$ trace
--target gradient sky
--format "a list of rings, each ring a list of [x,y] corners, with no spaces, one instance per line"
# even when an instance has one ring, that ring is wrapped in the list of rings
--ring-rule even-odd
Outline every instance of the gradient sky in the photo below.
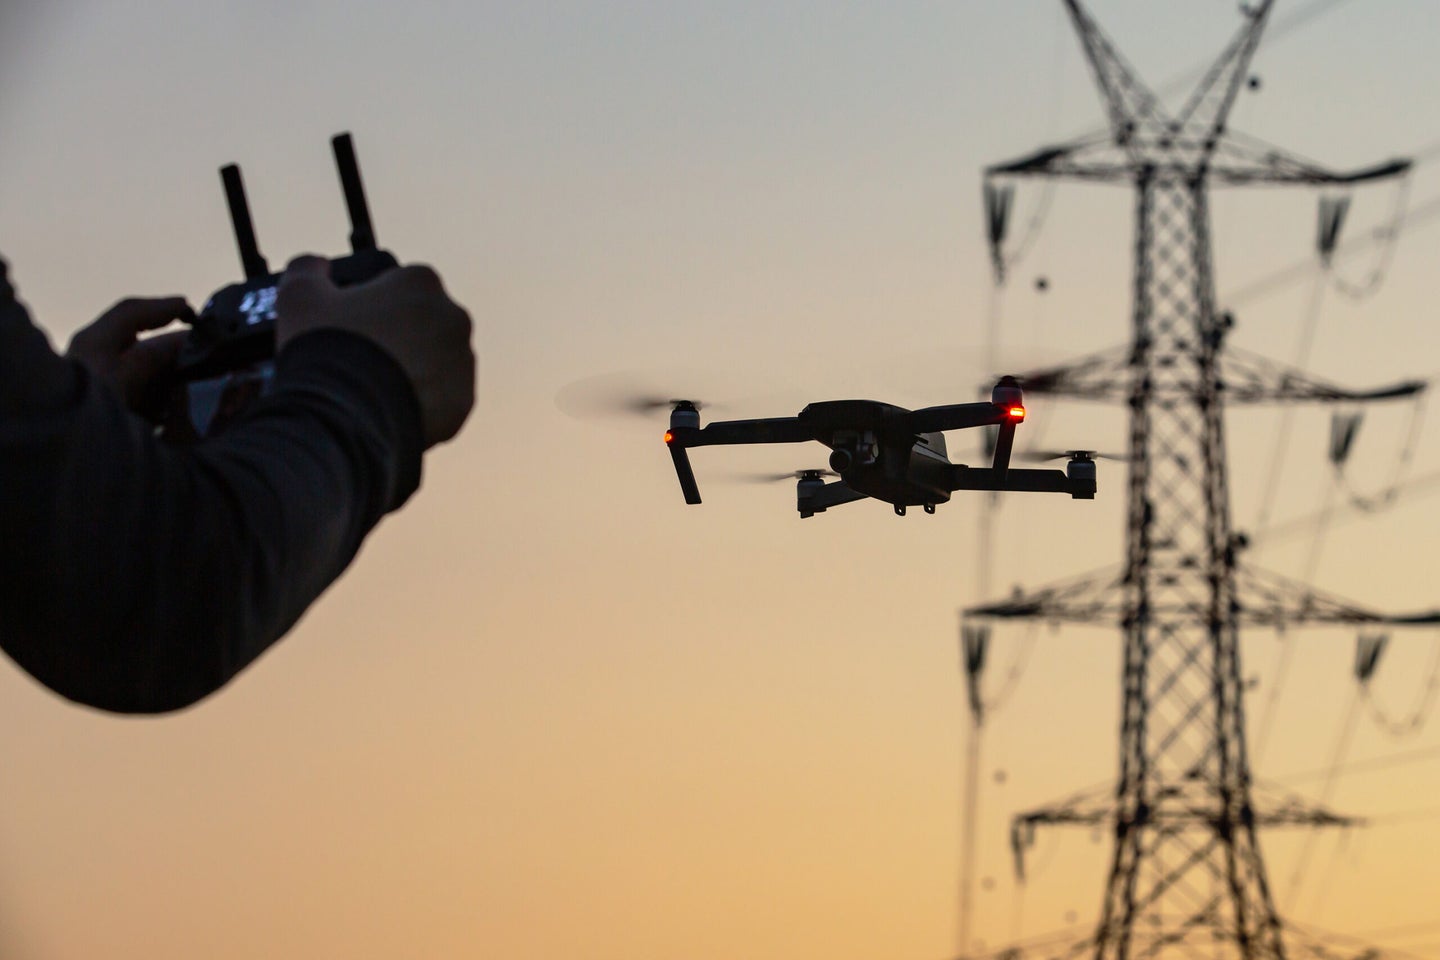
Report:
[[[196,303],[240,272],[215,168],[242,163],[262,249],[276,266],[298,251],[341,253],[347,228],[326,139],[353,130],[381,243],[405,259],[433,262],[477,320],[479,404],[463,435],[428,458],[422,493],[375,532],[356,563],[283,642],[223,692],[178,716],[121,720],[68,705],[0,663],[0,952],[6,960],[376,957],[637,960],[929,958],[954,955],[963,700],[954,639],[957,607],[978,601],[973,499],[899,521],[884,504],[860,503],[799,523],[790,487],[726,485],[727,474],[818,465],[820,450],[709,450],[694,457],[706,504],[684,506],[654,423],[570,419],[555,404],[565,384],[628,370],[659,391],[730,402],[726,415],[790,415],[810,400],[861,395],[921,406],[973,396],[991,293],[979,202],[979,168],[1098,123],[1101,111],[1056,0],[733,4],[678,2],[443,3],[0,0],[0,245],[23,296],[57,345],[119,296],[183,293]],[[992,945],[1094,921],[1109,849],[1081,831],[1042,836],[1024,893],[1013,882],[1005,833],[1009,815],[1114,777],[1119,643],[1114,630],[1041,630],[1022,681],[986,732],[977,936]],[[1234,125],[1339,168],[1431,148],[1440,136],[1434,0],[1339,2],[1261,51]],[[1382,941],[1440,955],[1434,905],[1440,884],[1439,762],[1340,778],[1332,804],[1376,819],[1370,830],[1321,837],[1289,916],[1358,934],[1422,925]],[[1126,338],[1130,196],[1117,188],[1061,186],[1037,244],[1001,296],[1005,355],[1024,365],[1100,348]],[[1440,371],[1434,283],[1438,232],[1432,222],[1405,233],[1381,292],[1362,303],[1327,294],[1311,368],[1357,386]],[[1367,521],[1336,523],[1319,563],[1319,585],[1389,610],[1433,607],[1440,501],[1420,498]],[[1015,496],[1004,504],[993,582],[1038,585],[1120,559],[1123,470],[1104,467],[1097,501]],[[1307,632],[1257,776],[1278,779],[1328,764],[1354,697],[1349,632]],[[1239,25],[1233,0],[1094,0],[1093,9],[1142,73],[1157,83],[1205,63]],[[1228,192],[1215,199],[1220,298],[1311,254],[1315,195],[1293,190]],[[1238,303],[1237,345],[1289,358],[1314,278]],[[1326,497],[1326,411],[1299,411],[1277,518],[1306,515]],[[1231,413],[1234,512],[1253,524],[1278,419],[1273,411]],[[1023,433],[1047,446],[1120,446],[1118,411],[1035,402]],[[1387,655],[1374,692],[1397,715],[1424,691],[1437,638],[1416,631]],[[1349,479],[1364,492],[1389,479],[1408,409],[1373,411]],[[1364,721],[1343,750],[1351,761],[1440,746],[1436,728],[1397,744]],[[1258,633],[1245,646],[1254,718],[1273,683],[1279,643]],[[1357,193],[1351,236],[1388,220],[1394,189]],[[1296,837],[1265,836],[1272,881],[1283,894],[1300,851]],[[1255,559],[1292,575],[1304,567],[1307,539],[1275,541]],[[1440,467],[1434,426],[1423,431],[1414,472]],[[1000,634],[992,690],[1026,634]],[[1433,163],[1412,177],[1412,202],[1440,193]],[[1372,253],[1341,260],[1345,277],[1364,279]],[[1043,194],[1031,185],[1017,197],[1022,221]]]

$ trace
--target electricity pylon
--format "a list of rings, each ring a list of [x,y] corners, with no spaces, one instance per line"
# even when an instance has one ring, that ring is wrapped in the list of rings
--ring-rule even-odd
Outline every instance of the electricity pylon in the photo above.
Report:
[[[1094,938],[1074,947],[1101,960],[1183,955],[1283,958],[1287,948],[1257,838],[1257,827],[1348,822],[1288,797],[1272,802],[1253,787],[1246,750],[1238,633],[1241,626],[1340,623],[1434,622],[1435,617],[1393,618],[1246,566],[1241,556],[1245,541],[1231,526],[1223,411],[1229,404],[1292,401],[1366,401],[1414,395],[1426,385],[1414,381],[1376,391],[1351,391],[1226,347],[1231,318],[1216,309],[1208,197],[1211,185],[1354,184],[1400,175],[1410,164],[1401,160],[1350,173],[1332,171],[1227,128],[1227,120],[1274,2],[1242,7],[1243,27],[1176,113],[1170,113],[1124,61],[1078,0],[1064,0],[1103,98],[1109,123],[1105,133],[1054,146],[987,170],[988,178],[1047,177],[1125,184],[1135,189],[1133,336],[1126,346],[1021,378],[1028,393],[1125,402],[1130,413],[1125,562],[1119,568],[966,610],[971,636],[987,620],[1024,618],[1119,625],[1124,637],[1119,780],[1109,796],[1082,796],[1017,818],[1017,840],[1039,823],[1105,824],[1114,829],[1113,857]]]

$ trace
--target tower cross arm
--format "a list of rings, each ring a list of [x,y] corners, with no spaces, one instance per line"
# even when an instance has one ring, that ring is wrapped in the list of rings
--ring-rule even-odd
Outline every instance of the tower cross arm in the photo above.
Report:
[[[1336,170],[1294,153],[1241,133],[1231,131],[1219,137],[1204,169],[1210,181],[1219,185],[1280,185],[1347,186],[1376,182],[1404,175],[1413,167],[1413,159],[1398,157],[1351,170]]]
[[[1348,389],[1285,366],[1256,354],[1230,349],[1222,364],[1224,398],[1227,402],[1251,404],[1304,401],[1327,402],[1359,402],[1411,398],[1428,389],[1428,381],[1413,379],[1366,390]]]
[[[1239,622],[1242,626],[1256,627],[1265,626],[1280,629],[1310,625],[1336,625],[1340,624],[1412,626],[1440,624],[1440,610],[1403,614],[1386,613],[1368,608],[1347,599],[1323,592],[1275,573],[1243,565],[1237,569],[1236,581]]]
[[[1063,582],[1029,591],[1018,590],[1008,599],[978,605],[964,609],[962,613],[965,618],[981,620],[1036,620],[1104,625],[1118,625],[1123,619],[1124,585],[1124,568],[1113,566]]]
[[[1141,80],[1135,70],[1120,54],[1092,16],[1078,0],[1063,0],[1076,31],[1102,97],[1108,116],[1112,141],[1123,148],[1129,144],[1136,129],[1145,125],[1169,122],[1157,97]]]
[[[1309,401],[1316,402],[1361,402],[1411,398],[1428,389],[1428,381],[1413,379],[1367,389],[1355,389],[1344,387],[1270,360],[1262,356],[1230,348],[1221,359],[1221,393],[1226,402],[1250,404]],[[1066,364],[1024,372],[1015,376],[1028,394],[1107,402],[1125,401],[1131,394],[1132,348],[1122,346],[1100,351]],[[1156,385],[1151,388],[1156,395],[1182,394],[1199,396],[1203,385],[1194,376],[1174,378],[1163,386]]]
[[[1117,815],[1116,790],[1114,784],[1106,784],[1073,795],[1043,807],[1020,812],[1014,815],[1011,820],[1010,839],[1016,877],[1023,883],[1025,879],[1025,854],[1035,844],[1037,828],[1047,826],[1087,826],[1094,827],[1112,825]]]
[[[1031,153],[994,164],[984,169],[985,176],[990,178],[1013,177],[1038,177],[1096,182],[1119,182],[1128,184],[1134,181],[1136,165],[1130,152],[1116,145],[1106,135],[1092,135],[1062,144],[1053,144]]]
[[[1246,15],[1246,21],[1230,44],[1197,85],[1176,117],[1176,127],[1187,127],[1200,132],[1205,143],[1214,142],[1223,132],[1240,86],[1246,76],[1275,0],[1264,0],[1253,9],[1242,7]]]
[[[1126,811],[1116,799],[1123,793],[1113,783],[1088,789],[1044,806],[1016,813],[1011,819],[1010,840],[1017,879],[1025,880],[1025,853],[1035,845],[1038,828],[1056,826],[1113,827],[1121,817],[1134,817],[1138,811]],[[1290,791],[1262,783],[1252,783],[1252,806],[1250,814],[1256,827],[1267,828],[1305,827],[1347,828],[1366,825],[1365,819],[1338,813],[1325,806],[1314,803]],[[1168,830],[1211,829],[1217,814],[1218,799],[1209,787],[1191,784],[1192,789],[1172,787],[1159,790],[1143,813],[1144,818],[1164,825]]]
[[[1059,366],[1031,370],[1015,376],[1027,394],[1089,400],[1108,401],[1123,400],[1129,393],[1131,349],[1127,344],[1097,352]]]

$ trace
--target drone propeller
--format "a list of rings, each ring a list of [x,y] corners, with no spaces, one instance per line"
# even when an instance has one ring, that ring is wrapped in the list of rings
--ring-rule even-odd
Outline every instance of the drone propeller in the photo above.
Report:
[[[841,475],[829,469],[805,469],[782,473],[746,474],[739,475],[734,478],[740,482],[759,483],[778,482],[788,480],[816,480],[828,477],[837,478]]]
[[[1066,459],[1100,459],[1123,462],[1127,462],[1130,458],[1124,454],[1112,453],[1078,449],[1066,450],[1057,450],[1043,449],[1023,452],[1015,454],[1015,459],[1030,462],[1042,462]]]
[[[635,396],[627,398],[620,398],[618,408],[621,413],[630,413],[643,416],[663,411],[668,411],[685,404],[698,411],[706,408],[707,404],[701,401],[679,398],[664,398],[652,396]]]
[[[706,402],[664,394],[652,388],[642,385],[638,377],[622,374],[607,374],[570,384],[560,390],[556,397],[556,405],[562,412],[580,419],[625,416],[651,417],[669,412],[681,404],[688,404],[696,410],[706,409]]]

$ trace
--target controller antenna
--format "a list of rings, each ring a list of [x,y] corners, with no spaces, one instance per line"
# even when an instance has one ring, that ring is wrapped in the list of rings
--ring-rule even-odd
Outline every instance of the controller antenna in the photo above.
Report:
[[[332,137],[332,145],[351,224],[350,244],[353,252],[376,250],[376,241],[350,132],[345,132]]]
[[[247,280],[252,280],[268,276],[270,272],[266,260],[260,252],[257,243],[239,167],[233,163],[224,167],[220,171],[243,269]]]

